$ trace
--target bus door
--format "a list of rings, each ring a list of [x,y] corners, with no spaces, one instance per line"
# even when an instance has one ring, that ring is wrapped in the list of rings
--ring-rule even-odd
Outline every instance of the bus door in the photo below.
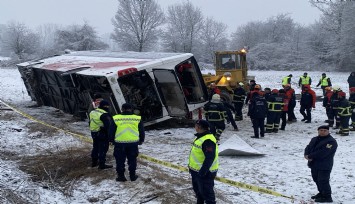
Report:
[[[163,102],[163,103],[166,107],[170,116],[175,117],[185,117],[188,113],[188,108],[186,103],[184,94],[178,81],[174,71],[172,70],[158,69],[154,69],[153,71],[155,78],[155,82],[159,93]]]

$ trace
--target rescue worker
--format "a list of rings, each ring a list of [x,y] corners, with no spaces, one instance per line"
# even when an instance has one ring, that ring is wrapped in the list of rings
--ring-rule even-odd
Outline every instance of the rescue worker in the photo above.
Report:
[[[253,99],[253,96],[257,96],[253,93],[257,93],[262,96],[263,96],[264,93],[261,90],[261,86],[258,84],[257,83],[254,87],[254,89],[248,93],[246,100],[246,103],[248,103],[248,116],[250,116],[250,106]]]
[[[331,128],[334,124],[335,121],[335,125],[334,129],[339,129],[340,125],[340,119],[338,113],[339,102],[338,93],[342,91],[340,87],[336,86],[334,86],[333,89],[333,93],[330,99],[331,112],[330,115],[331,119],[329,124]]]
[[[233,99],[232,103],[233,102],[235,109],[235,119],[236,121],[240,121],[243,120],[242,108],[243,108],[244,103],[246,95],[246,93],[243,87],[245,85],[241,82],[240,81],[235,89],[234,90]]]
[[[273,132],[276,133],[278,132],[281,114],[283,107],[284,103],[283,102],[283,97],[278,95],[279,91],[277,89],[273,89],[271,94],[267,101],[268,107],[267,116],[267,120],[265,133],[269,133]]]
[[[282,87],[283,87],[287,84],[291,84],[291,79],[293,75],[291,74],[289,74],[289,75],[283,78],[282,81]]]
[[[209,122],[210,126],[210,131],[216,138],[218,142],[220,138],[220,137],[223,132],[225,128],[225,120],[227,120],[227,115],[226,110],[222,103],[221,104],[220,95],[216,94],[215,93],[212,97],[211,101],[207,103],[204,105],[205,115],[206,120]]]
[[[288,122],[296,122],[297,120],[296,116],[295,115],[294,111],[296,104],[296,98],[295,91],[291,86],[290,84],[286,84],[284,87],[285,92],[285,96],[287,97],[289,102],[287,116],[288,114]]]
[[[125,162],[127,158],[128,162],[129,177],[131,181],[135,181],[138,177],[136,174],[137,162],[137,157],[139,153],[138,145],[142,145],[144,141],[145,137],[145,132],[143,124],[141,120],[141,116],[133,114],[133,106],[128,103],[123,104],[121,109],[123,113],[113,116],[114,123],[116,124],[109,129],[114,133],[109,134],[114,136],[114,152],[114,156],[116,160],[116,168],[117,176],[116,181],[124,182],[127,181],[124,173],[125,171]]]
[[[195,124],[196,136],[191,147],[188,165],[192,180],[192,184],[195,195],[197,199],[196,203],[201,204],[205,203],[208,204],[215,204],[216,202],[214,190],[214,180],[216,176],[219,167],[218,156],[218,147],[216,139],[213,134],[209,133],[209,123],[205,120],[197,120]]]
[[[348,78],[347,81],[349,85],[349,91],[350,89],[350,88],[355,87],[355,72],[352,72]]]
[[[260,136],[264,138],[265,128],[265,118],[267,114],[267,103],[263,95],[260,91],[255,91],[253,94],[252,99],[249,106],[249,111],[248,115],[250,116],[253,126],[254,132],[254,136],[250,137],[253,138],[259,138],[259,128],[260,130]]]
[[[108,101],[104,100],[101,100],[98,107],[90,112],[89,116],[90,120],[89,124],[92,138],[93,142],[93,148],[91,153],[92,163],[92,167],[98,166],[99,169],[103,169],[112,168],[112,165],[105,164],[106,160],[106,154],[109,148],[109,129],[113,122],[112,117],[109,113],[109,109],[110,105]]]
[[[338,113],[340,120],[340,130],[336,133],[339,134],[342,136],[348,136],[349,134],[349,122],[351,114],[351,107],[349,102],[346,98],[346,93],[341,91],[341,92],[338,93],[339,102]]]
[[[215,83],[211,83],[209,87],[208,93],[209,95],[209,101],[211,100],[213,95],[216,94],[220,95],[221,93],[220,89],[217,87]]]
[[[311,77],[308,76],[308,73],[305,72],[300,78],[298,83],[299,87],[303,88],[304,85],[311,85],[312,82]]]
[[[330,135],[329,130],[329,126],[326,125],[318,127],[318,136],[312,138],[310,142],[306,147],[304,151],[304,156],[307,161],[308,159],[308,167],[311,168],[311,173],[313,180],[316,184],[319,193],[310,198],[315,199],[315,202],[333,202],[331,195],[331,188],[329,183],[331,171],[333,166],[334,160],[334,156],[338,146],[336,140]]]
[[[305,123],[311,123],[311,113],[312,107],[315,108],[316,96],[315,92],[312,90],[311,90],[309,85],[304,85],[301,95],[300,105],[301,105],[300,109],[300,113],[303,115],[303,119],[300,121],[305,121]]]
[[[330,87],[326,87],[325,89],[326,93],[324,98],[323,99],[323,107],[327,108],[326,109],[326,114],[328,119],[325,121],[330,125],[328,126],[333,126],[334,122],[333,118],[332,117],[332,112],[331,101],[331,97],[333,94],[332,88]]]
[[[268,100],[268,98],[271,94],[271,89],[269,88],[264,88],[264,94],[265,100]]]
[[[323,91],[323,96],[325,96],[325,87],[332,86],[332,84],[330,78],[326,76],[326,73],[322,73],[322,76],[319,82],[316,86],[317,88],[320,84]]]
[[[254,90],[255,84],[256,86],[256,81],[254,80],[250,80],[249,83],[249,92]],[[246,103],[247,103],[247,102],[246,101]]]
[[[282,120],[280,130],[285,130],[287,118],[288,107],[289,103],[289,98],[285,95],[285,91],[284,89],[280,89],[279,92],[279,96],[283,98],[283,106],[281,114],[281,122]]]
[[[351,113],[352,113],[351,117],[352,123],[351,123],[352,125],[352,129],[351,127],[350,131],[355,131],[355,87],[351,87],[350,89],[350,93],[349,102],[351,106]]]

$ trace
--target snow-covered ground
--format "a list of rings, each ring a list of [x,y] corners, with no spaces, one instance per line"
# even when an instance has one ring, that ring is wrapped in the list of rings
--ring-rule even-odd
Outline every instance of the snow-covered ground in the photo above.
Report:
[[[88,167],[90,159],[90,145],[76,137],[62,131],[54,131],[33,122],[12,111],[0,110],[0,203],[138,203],[142,203],[152,198],[156,198],[146,203],[154,204],[163,203],[195,203],[188,173],[169,169],[140,159],[137,172],[140,177],[136,182],[119,183],[115,181],[115,169],[100,171]],[[234,134],[241,138],[254,148],[266,155],[264,156],[248,156],[220,157],[220,168],[218,176],[272,190],[287,196],[295,197],[295,203],[310,202],[310,196],[317,193],[316,187],[311,178],[310,171],[303,156],[303,150],[312,137],[316,136],[318,126],[322,125],[326,118],[324,109],[318,101],[312,116],[312,123],[306,124],[299,121],[286,126],[286,130],[275,134],[268,134],[262,139],[253,139],[249,137],[253,135],[250,119],[245,116],[245,120],[237,122],[240,131],[234,133],[229,125],[222,136],[222,143]],[[77,121],[71,116],[49,107],[34,107],[34,103],[30,99],[18,72],[16,68],[0,68],[0,99],[37,118],[70,131],[89,135],[87,121]],[[176,129],[155,130],[147,131],[146,141],[140,148],[140,152],[149,156],[176,164],[186,166],[190,147],[194,132],[193,128],[180,128]],[[355,182],[354,175],[355,165],[354,161],[355,132],[351,132],[349,137],[342,137],[335,134],[335,130],[331,130],[332,135],[337,139],[339,147],[335,157],[335,162],[331,177],[331,182],[334,203],[355,203]],[[71,166],[80,166],[85,161],[79,179],[73,180],[68,191],[64,191],[61,187],[54,184],[56,176],[48,171],[50,163],[34,163],[40,157],[57,155],[76,150],[76,147],[85,152],[84,157],[74,160]],[[290,199],[255,192],[237,188],[217,181],[215,187],[218,203],[229,203],[244,204],[255,203],[259,204],[284,203],[291,203]],[[256,76],[256,81],[264,87],[281,88],[281,78],[293,73],[293,87],[299,92],[298,88],[295,84],[303,73],[299,71],[286,72],[280,71],[250,71],[249,74]],[[348,91],[346,80],[350,73],[327,73],[334,85],[342,87],[344,91]],[[308,72],[313,79],[312,88],[318,83],[321,72]],[[29,169],[45,170],[47,178],[38,178]],[[65,162],[59,159],[51,161],[52,165],[57,165],[58,169],[64,168]],[[297,117],[301,118],[298,105],[295,112]],[[321,89],[315,89],[317,96],[321,94]],[[109,163],[114,163],[114,159],[109,155]],[[34,164],[39,165],[34,167],[28,164]],[[68,153],[68,160],[72,157]]]

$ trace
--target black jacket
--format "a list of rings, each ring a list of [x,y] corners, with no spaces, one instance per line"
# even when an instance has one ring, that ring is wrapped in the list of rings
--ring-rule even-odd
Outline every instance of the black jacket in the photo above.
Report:
[[[255,95],[255,99],[254,97],[252,101],[251,99],[251,103],[249,107],[249,111],[248,116],[249,114],[251,119],[255,119],[260,118],[258,119],[264,118],[266,117],[268,109],[268,106],[266,101],[264,97],[259,95]]]
[[[224,103],[220,103],[208,102],[208,103],[204,105],[205,115],[206,120],[207,120],[210,122],[223,122],[224,124],[224,120],[228,118],[227,117],[226,109],[223,104]]]
[[[355,72],[352,72],[348,78],[347,82],[349,83],[349,88],[354,87],[355,87]]]
[[[333,166],[335,152],[336,152],[338,146],[336,140],[329,134],[329,135],[324,137],[322,136],[313,137],[310,142],[307,146],[304,151],[304,155],[308,155],[308,158],[313,160],[312,161],[308,161],[308,166],[313,169],[322,170],[331,170]]]

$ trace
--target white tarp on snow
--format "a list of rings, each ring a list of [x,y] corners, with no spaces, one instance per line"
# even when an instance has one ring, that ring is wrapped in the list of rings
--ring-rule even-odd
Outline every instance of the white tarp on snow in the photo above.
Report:
[[[236,135],[234,133],[230,138],[220,145],[219,146],[219,156],[245,156],[260,155],[264,155],[264,154],[255,149],[248,144],[243,140]]]

